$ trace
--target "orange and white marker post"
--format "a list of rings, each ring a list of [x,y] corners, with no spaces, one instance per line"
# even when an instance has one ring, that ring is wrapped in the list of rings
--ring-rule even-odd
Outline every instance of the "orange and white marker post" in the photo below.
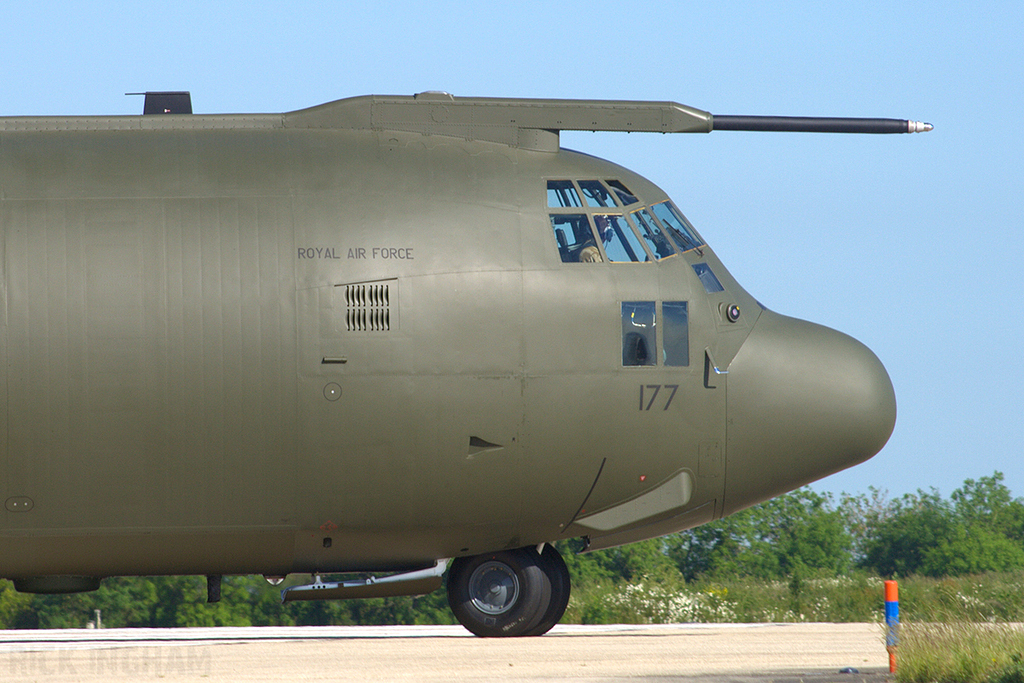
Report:
[[[886,635],[886,647],[889,657],[889,670],[891,674],[897,671],[896,654],[898,642],[899,618],[898,586],[896,581],[889,580],[885,582],[885,617],[887,630]]]

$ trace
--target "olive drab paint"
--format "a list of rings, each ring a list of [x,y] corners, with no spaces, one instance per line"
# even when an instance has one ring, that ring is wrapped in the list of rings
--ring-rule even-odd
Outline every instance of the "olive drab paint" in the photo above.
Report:
[[[586,536],[592,550],[654,537],[716,519],[869,458],[883,447],[895,424],[895,400],[889,377],[871,351],[839,332],[768,311],[746,292],[662,190],[628,168],[559,147],[560,129],[710,133],[716,117],[676,103],[458,98],[439,92],[406,97],[357,97],[285,114],[193,115],[184,95],[151,93],[157,115],[0,118],[0,361],[0,463],[5,509],[0,512],[0,573],[23,591],[58,592],[93,589],[102,577],[125,575],[313,574],[318,580],[284,599],[393,595],[434,590],[449,562],[448,596],[461,622],[480,635],[538,635],[558,621],[569,595],[568,574],[550,541]],[[320,575],[343,572],[397,572],[387,580],[325,584]],[[800,120],[807,129],[843,130],[847,120]],[[883,126],[903,133],[927,128],[906,121]],[[725,117],[725,127],[759,126]]]

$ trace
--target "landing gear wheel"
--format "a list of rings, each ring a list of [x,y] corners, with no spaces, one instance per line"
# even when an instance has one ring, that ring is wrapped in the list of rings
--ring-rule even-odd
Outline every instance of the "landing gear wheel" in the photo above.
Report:
[[[525,635],[530,636],[538,636],[544,634],[560,621],[568,604],[570,593],[570,576],[565,563],[559,552],[551,545],[547,543],[540,557],[541,567],[550,583],[550,601],[539,623]]]
[[[449,604],[458,621],[471,632],[481,637],[507,637],[528,635],[546,615],[551,599],[551,584],[541,566],[541,558],[532,547],[455,559],[448,574],[447,591]]]

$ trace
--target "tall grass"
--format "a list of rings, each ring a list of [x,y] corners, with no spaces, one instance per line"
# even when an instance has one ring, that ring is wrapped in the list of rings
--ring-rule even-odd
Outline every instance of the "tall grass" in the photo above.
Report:
[[[884,616],[884,583],[881,578],[858,574],[834,578],[795,578],[785,581],[738,580],[685,582],[671,577],[647,578],[627,583],[602,583],[579,586],[572,595],[563,623],[879,622],[879,639],[885,638],[881,626]],[[896,680],[901,683],[1024,683],[1024,591],[1020,590],[1024,575],[1020,572],[942,579],[916,577],[900,580],[901,626]]]
[[[948,623],[908,623],[903,625],[900,633],[896,679],[900,683],[930,683],[938,681],[945,683],[1024,683],[1024,634],[1019,625],[953,621]]]
[[[864,576],[770,582],[754,580],[703,581],[687,583],[646,578],[631,583],[595,584],[575,589],[563,623],[663,623],[794,622],[813,621],[858,622],[876,620],[883,604],[882,579]]]
[[[765,581],[752,579],[704,580],[688,583],[672,577],[646,578],[626,583],[592,583],[575,587],[563,623],[810,622],[864,622],[881,621],[884,615],[883,579],[863,574],[829,578],[794,578],[787,581]],[[907,622],[1024,622],[1024,574],[1018,572],[949,579],[911,578],[900,580],[901,616]]]

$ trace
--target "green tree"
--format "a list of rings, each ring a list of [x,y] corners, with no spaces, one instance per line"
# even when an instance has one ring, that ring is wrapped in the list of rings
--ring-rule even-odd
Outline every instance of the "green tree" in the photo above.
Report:
[[[669,554],[687,581],[701,576],[722,578],[738,576],[775,579],[812,574],[836,575],[847,570],[852,562],[852,539],[847,530],[844,515],[833,505],[831,497],[803,488],[768,501],[731,516],[670,537]]]
[[[1011,492],[1003,483],[1004,477],[1003,473],[997,471],[990,477],[982,477],[978,480],[966,479],[962,487],[950,494],[958,519],[971,529],[983,528],[1019,542],[1024,541],[1024,503],[1020,498],[1014,499]]]
[[[906,576],[921,572],[927,552],[938,545],[941,539],[948,537],[955,523],[952,507],[935,489],[929,492],[919,491],[915,494],[907,494],[893,501],[873,518],[867,521],[867,540],[861,565],[882,576]]]
[[[32,615],[31,608],[32,596],[24,593],[18,593],[11,582],[6,580],[0,580],[0,628],[28,628]]]
[[[578,554],[586,547],[582,539],[572,539],[567,541],[560,541],[555,544],[566,563],[573,585],[590,584],[606,581],[614,582],[634,580],[643,577],[662,578],[669,574],[676,574],[676,569],[666,553],[665,542],[661,539],[651,539],[614,548],[583,554]]]
[[[985,527],[970,528],[965,524],[956,524],[945,538],[940,539],[936,547],[926,550],[919,573],[933,577],[958,576],[991,572],[1007,572],[1024,568],[1024,551],[1019,543],[1008,538],[1003,534]]]
[[[1003,473],[995,472],[992,476],[965,480],[964,485],[952,493],[947,502],[936,491],[908,494],[879,509],[861,502],[861,508],[871,512],[863,524],[867,531],[861,565],[883,576],[904,576],[922,574],[935,577],[954,576],[991,571],[1010,571],[1024,568],[1024,502],[1014,498],[1003,482]]]

